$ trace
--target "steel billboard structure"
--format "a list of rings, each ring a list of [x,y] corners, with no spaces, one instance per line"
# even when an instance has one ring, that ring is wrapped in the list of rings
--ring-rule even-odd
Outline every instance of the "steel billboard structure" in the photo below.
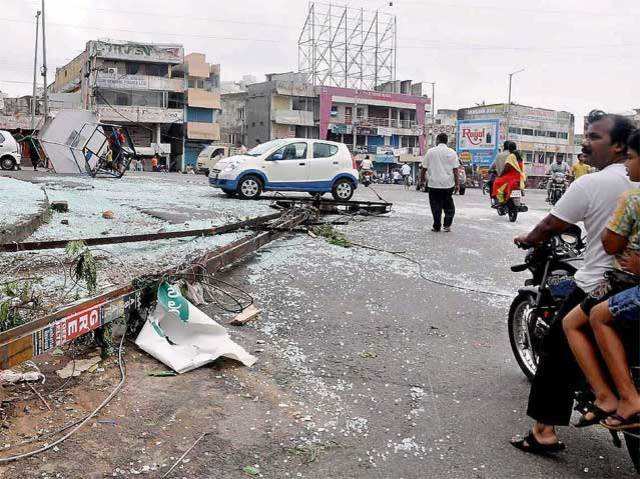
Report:
[[[373,90],[379,85],[396,79],[397,24],[395,15],[380,12],[322,3],[312,2],[298,41],[298,70],[307,76],[307,82],[314,85]]]

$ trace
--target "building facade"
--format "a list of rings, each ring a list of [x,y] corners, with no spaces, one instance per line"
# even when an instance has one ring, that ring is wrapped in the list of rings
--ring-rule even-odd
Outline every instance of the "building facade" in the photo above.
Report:
[[[223,93],[221,96],[222,112],[220,118],[221,142],[232,145],[247,145],[247,126],[246,122],[247,90],[230,93]]]
[[[304,82],[304,77],[295,73],[267,75],[267,82],[247,85],[246,104],[246,145],[251,146],[276,138],[318,138],[346,143],[352,152],[373,155],[374,163],[395,163],[402,155],[423,155],[426,145],[425,118],[430,114],[431,100],[425,96],[416,93],[421,91],[421,84],[413,85],[411,81],[393,82],[380,86],[377,92],[326,86],[315,87]]]
[[[82,108],[95,111],[101,121],[118,123],[127,126],[139,154],[148,157],[155,155],[162,157],[169,168],[179,169],[182,162],[186,92],[184,78],[171,78],[171,68],[184,62],[183,46],[175,44],[156,44],[109,40],[109,41],[88,41],[85,50],[67,65],[57,69],[54,83],[50,89],[55,93],[80,92]]]
[[[171,79],[181,79],[185,90],[185,128],[184,155],[181,170],[189,167],[196,168],[198,154],[207,146],[213,142],[219,142],[221,138],[219,119],[222,109],[220,91],[220,65],[207,63],[205,55],[200,53],[192,53],[185,56],[184,62],[171,68]]]
[[[499,141],[500,145],[507,137],[507,128],[509,133],[508,138],[516,143],[525,161],[529,175],[543,175],[553,161],[558,157],[571,163],[575,155],[575,145],[574,141],[575,120],[573,115],[568,112],[512,104],[509,109],[509,104],[493,104],[466,108],[458,110],[458,120],[476,120],[499,119]]]

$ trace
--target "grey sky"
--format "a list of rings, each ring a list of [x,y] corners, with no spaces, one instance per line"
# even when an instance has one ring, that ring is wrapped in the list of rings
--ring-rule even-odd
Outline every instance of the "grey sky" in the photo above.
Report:
[[[525,67],[526,71],[514,78],[513,100],[519,103],[570,111],[580,117],[593,107],[615,112],[640,107],[636,90],[640,67],[638,28],[640,8],[636,0],[563,0],[559,1],[485,0],[395,0],[390,8],[389,1],[369,0],[349,0],[348,5],[396,13],[398,20],[398,78],[436,82],[436,108],[460,108],[484,101],[488,103],[506,101],[508,72]],[[183,43],[187,52],[198,51],[207,54],[208,61],[221,64],[223,80],[233,80],[250,73],[263,80],[264,73],[295,70],[297,66],[297,39],[306,15],[307,0],[47,0],[47,50],[52,79],[55,69],[82,51],[86,40],[105,37],[141,41]],[[33,19],[40,0],[2,0],[0,70],[0,90],[12,95],[29,93],[31,88],[34,30]]]

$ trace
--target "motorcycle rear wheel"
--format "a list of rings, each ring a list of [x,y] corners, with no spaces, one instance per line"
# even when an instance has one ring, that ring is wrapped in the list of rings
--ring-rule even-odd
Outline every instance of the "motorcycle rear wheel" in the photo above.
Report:
[[[536,320],[532,313],[535,300],[533,293],[519,293],[513,301],[510,308],[508,319],[508,333],[512,351],[520,368],[529,380],[533,379],[537,370],[539,354],[532,340],[532,336],[535,325],[531,323]]]

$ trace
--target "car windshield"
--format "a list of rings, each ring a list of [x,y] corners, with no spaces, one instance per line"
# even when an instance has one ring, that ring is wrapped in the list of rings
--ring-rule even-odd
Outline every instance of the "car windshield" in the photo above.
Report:
[[[246,154],[250,156],[259,156],[274,148],[284,145],[288,141],[283,139],[277,139],[261,144],[257,146],[252,149]]]

